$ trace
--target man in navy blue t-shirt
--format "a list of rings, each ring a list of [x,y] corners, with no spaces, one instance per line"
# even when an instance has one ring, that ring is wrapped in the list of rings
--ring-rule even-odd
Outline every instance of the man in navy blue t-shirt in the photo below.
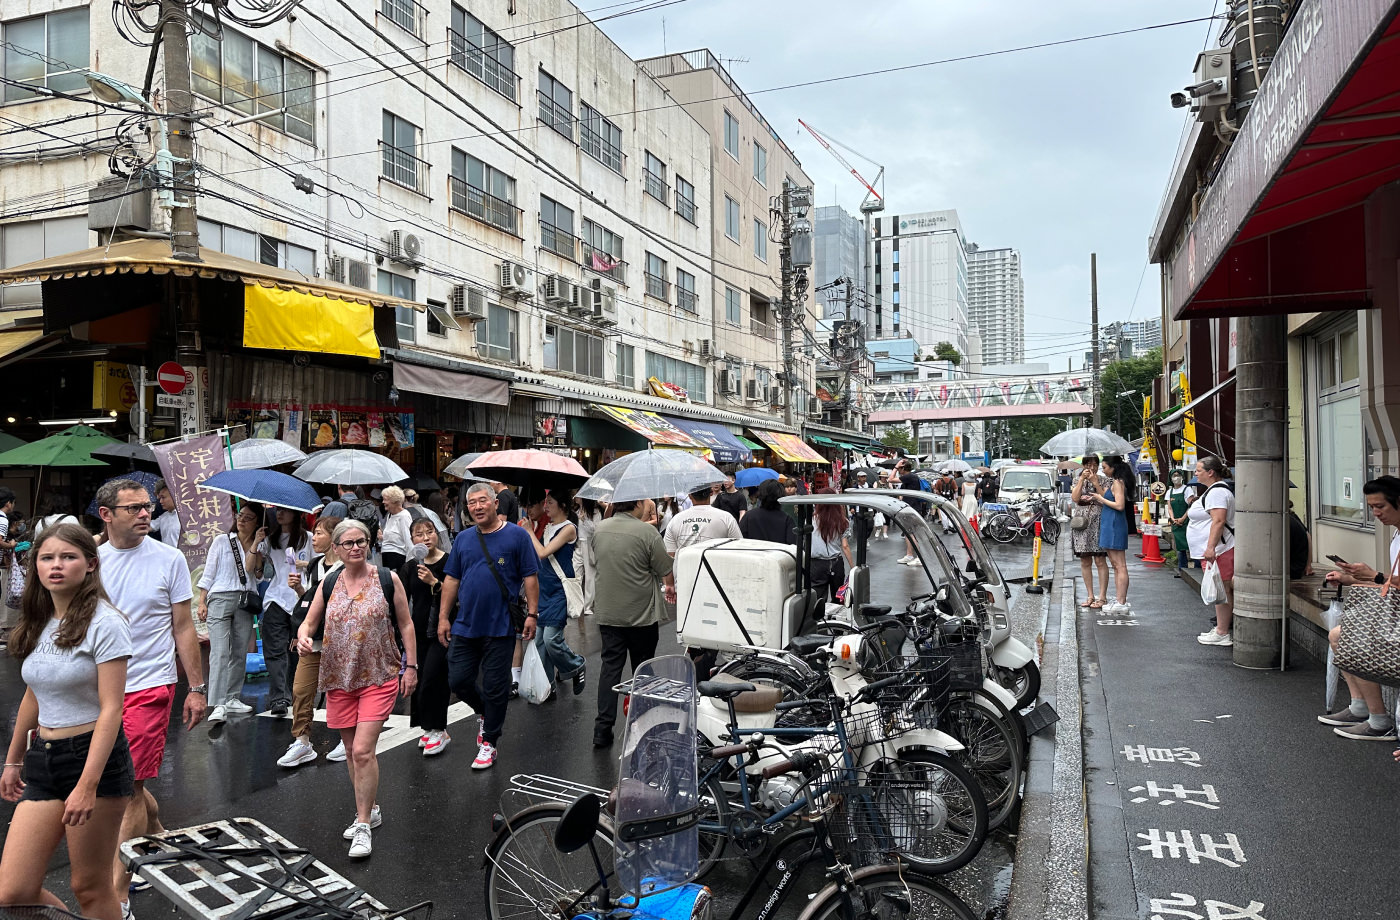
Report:
[[[528,532],[516,524],[500,520],[495,492],[487,483],[475,483],[466,491],[465,506],[474,526],[457,535],[445,566],[438,631],[439,640],[448,647],[449,682],[453,691],[481,715],[478,754],[471,767],[484,770],[494,764],[498,739],[502,733],[511,686],[511,663],[517,639],[510,615],[510,601],[524,595],[527,614],[521,636],[527,641],[534,639],[537,623],[538,595],[538,557]],[[482,553],[482,539],[491,558]],[[451,620],[455,597],[456,620]]]

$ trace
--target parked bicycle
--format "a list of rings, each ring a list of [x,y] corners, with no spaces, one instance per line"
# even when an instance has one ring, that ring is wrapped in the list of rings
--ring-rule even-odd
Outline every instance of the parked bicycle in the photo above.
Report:
[[[981,532],[997,542],[1008,543],[1023,537],[1035,536],[1036,524],[1040,525],[1040,534],[1045,544],[1054,545],[1060,533],[1060,523],[1055,509],[1046,499],[1042,493],[1033,493],[1034,497],[1028,502],[1010,506],[1007,510],[995,512],[979,525]]]

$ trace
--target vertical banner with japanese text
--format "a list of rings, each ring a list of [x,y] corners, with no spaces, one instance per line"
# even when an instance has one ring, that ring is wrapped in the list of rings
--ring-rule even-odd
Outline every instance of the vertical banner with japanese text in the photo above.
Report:
[[[181,527],[179,547],[185,556],[192,573],[203,566],[210,542],[230,530],[232,520],[229,497],[221,493],[198,489],[197,485],[213,474],[227,469],[227,455],[221,435],[210,434],[179,441],[152,445],[163,476],[175,503]]]

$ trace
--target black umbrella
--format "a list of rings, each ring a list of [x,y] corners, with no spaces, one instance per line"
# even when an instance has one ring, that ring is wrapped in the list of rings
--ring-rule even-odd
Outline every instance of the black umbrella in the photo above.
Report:
[[[396,483],[400,487],[406,489],[412,489],[421,494],[433,491],[439,491],[443,488],[436,480],[431,477],[409,477]]]
[[[134,469],[139,467],[158,472],[159,465],[153,450],[145,444],[124,442],[119,442],[95,448],[90,455],[109,461],[126,461]]]

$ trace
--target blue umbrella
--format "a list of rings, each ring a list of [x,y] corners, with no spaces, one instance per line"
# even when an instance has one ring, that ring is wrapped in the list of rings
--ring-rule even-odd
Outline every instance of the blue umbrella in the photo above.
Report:
[[[779,475],[776,471],[765,467],[750,467],[738,471],[735,476],[735,487],[740,488],[747,488],[754,487],[767,480],[779,479]]]
[[[322,503],[315,489],[305,481],[277,471],[262,469],[230,470],[217,473],[198,484],[200,488],[221,492],[240,498],[278,507],[309,512]]]
[[[129,480],[137,482],[150,493],[151,500],[155,501],[155,484],[161,481],[161,477],[153,473],[144,471],[134,471],[110,478],[103,483],[119,480]],[[98,517],[98,508],[95,496],[85,512],[94,517]]]

